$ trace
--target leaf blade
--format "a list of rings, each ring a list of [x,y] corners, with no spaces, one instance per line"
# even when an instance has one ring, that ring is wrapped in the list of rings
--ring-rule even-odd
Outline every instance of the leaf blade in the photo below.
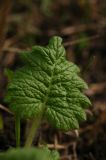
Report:
[[[20,117],[25,118],[31,118],[36,116],[43,111],[44,115],[51,124],[55,127],[61,130],[68,131],[66,130],[74,129],[79,127],[79,122],[86,119],[85,113],[83,109],[91,104],[88,98],[84,94],[83,96],[82,90],[87,88],[87,84],[78,76],[79,69],[76,65],[72,63],[67,61],[65,57],[65,50],[62,44],[62,38],[54,36],[49,42],[48,47],[34,46],[31,52],[27,52],[22,55],[26,62],[24,66],[16,71],[12,80],[8,87],[8,91],[7,98],[10,103],[10,109],[16,113],[19,113]]]

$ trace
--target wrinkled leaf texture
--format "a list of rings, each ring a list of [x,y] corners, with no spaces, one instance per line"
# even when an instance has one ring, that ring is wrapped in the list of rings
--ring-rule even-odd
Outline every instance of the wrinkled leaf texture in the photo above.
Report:
[[[72,129],[78,128],[80,122],[86,119],[86,115],[84,109],[91,104],[88,98],[84,95],[82,91],[87,88],[87,84],[78,76],[79,68],[73,63],[66,60],[66,53],[64,48],[62,44],[62,38],[55,36],[50,39],[49,43],[46,47],[38,46],[34,46],[30,52],[29,51],[21,54],[21,57],[24,63],[24,66],[16,70],[12,79],[8,86],[8,90],[6,98],[10,105],[11,110],[17,114],[22,118],[32,118],[37,116],[42,113],[45,118],[56,128],[65,131]]]

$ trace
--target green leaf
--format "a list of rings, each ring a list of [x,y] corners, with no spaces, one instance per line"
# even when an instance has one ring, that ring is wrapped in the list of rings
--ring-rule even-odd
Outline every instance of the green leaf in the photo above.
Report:
[[[1,112],[0,113],[0,130],[3,130],[4,125],[3,120],[3,118]]]
[[[11,81],[14,75],[13,71],[9,69],[6,68],[5,70],[5,74],[8,78],[9,81]]]
[[[29,148],[13,149],[6,151],[8,152],[2,153],[0,155],[0,160],[59,160],[59,153],[56,151],[51,151],[47,148],[46,147],[44,148]]]
[[[79,128],[79,122],[86,119],[86,115],[83,109],[87,107],[91,104],[88,98],[84,94],[83,96],[82,90],[87,88],[87,84],[78,76],[79,68],[74,64],[66,60],[66,53],[64,48],[62,44],[62,39],[56,36],[51,38],[48,45],[45,47],[38,46],[34,46],[31,51],[21,54],[21,57],[25,65],[21,68],[16,71],[13,78],[8,87],[7,99],[10,104],[11,110],[16,113],[22,118],[32,118],[38,116],[42,112],[45,118],[55,127],[61,130],[67,131],[71,129]]]

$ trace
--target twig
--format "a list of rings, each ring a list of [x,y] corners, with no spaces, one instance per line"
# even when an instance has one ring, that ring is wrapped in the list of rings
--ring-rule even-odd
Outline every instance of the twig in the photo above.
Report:
[[[72,41],[66,42],[64,44],[65,47],[75,45],[81,42],[87,41],[94,40],[100,37],[100,35],[95,35],[97,36],[94,36],[86,38],[76,40]],[[19,48],[9,47],[5,47],[4,46],[3,51],[10,53],[20,53],[25,51],[27,51]]]
[[[24,51],[24,50],[17,48],[9,47],[11,48],[4,48],[3,51],[11,53],[20,53]]]
[[[72,41],[66,42],[64,44],[65,47],[75,45],[81,42],[83,42],[87,41],[94,40],[100,37],[99,35],[95,35],[97,36],[93,36],[88,38],[84,38]]]
[[[93,24],[89,25],[82,24],[82,25],[75,26],[67,27],[61,30],[61,34],[66,35],[71,35],[77,33],[82,32],[89,29],[95,30],[96,28],[96,31],[98,27],[97,24]]]
[[[13,115],[14,115],[13,112],[12,112],[7,108],[4,106],[0,104],[0,109],[1,109]]]
[[[57,150],[66,149],[66,147],[67,146],[63,145],[58,144],[56,148]],[[55,149],[55,145],[53,144],[47,144],[48,148],[53,149]]]
[[[101,36],[98,35],[94,36],[87,38],[80,39],[72,41],[66,42],[64,44],[65,47],[75,45],[81,42],[86,41],[94,40],[100,37]],[[9,48],[4,48],[3,51],[6,51],[12,53],[19,53],[24,52],[24,50],[17,48],[11,47]]]

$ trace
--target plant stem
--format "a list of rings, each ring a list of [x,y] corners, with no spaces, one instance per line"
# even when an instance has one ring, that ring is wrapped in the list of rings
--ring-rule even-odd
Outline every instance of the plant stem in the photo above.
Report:
[[[30,147],[36,134],[37,130],[39,127],[42,119],[42,115],[40,115],[38,116],[32,120],[32,125],[30,129],[29,133],[26,140],[25,147]]]
[[[15,126],[16,140],[16,146],[17,148],[20,147],[20,118],[17,114],[15,117]]]

